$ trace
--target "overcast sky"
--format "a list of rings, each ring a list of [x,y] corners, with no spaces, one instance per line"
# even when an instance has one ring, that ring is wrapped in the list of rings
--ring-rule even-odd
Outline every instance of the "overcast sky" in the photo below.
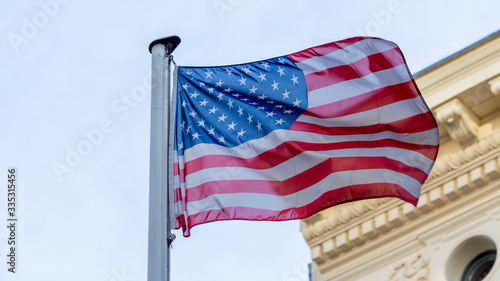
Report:
[[[500,29],[500,0],[459,1],[404,0],[348,1],[248,0],[136,1],[27,0],[0,2],[0,88],[2,108],[0,112],[0,222],[0,280],[45,281],[91,280],[100,281],[145,281],[147,276],[147,252],[150,98],[150,57],[148,46],[154,39],[177,34],[183,41],[174,53],[175,62],[180,65],[224,65],[265,59],[295,52],[313,46],[358,35],[378,36],[393,41],[401,47],[411,70],[415,73]],[[310,260],[310,251],[299,230],[299,221],[281,222],[248,222],[230,221],[195,226],[187,239],[178,230],[172,252],[171,281],[211,280],[215,281],[266,280],[276,281],[307,280],[307,264]],[[17,246],[15,275],[7,271],[8,238],[11,232],[7,227],[7,170],[10,166],[18,169],[16,241]]]

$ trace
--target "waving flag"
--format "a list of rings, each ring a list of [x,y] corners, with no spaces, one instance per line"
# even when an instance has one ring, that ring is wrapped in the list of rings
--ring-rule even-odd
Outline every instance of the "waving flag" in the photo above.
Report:
[[[393,43],[378,38],[356,37],[311,48],[289,55],[251,63],[217,67],[178,67],[175,72],[177,109],[175,122],[174,157],[174,176],[176,228],[183,228],[184,236],[189,236],[191,226],[219,220],[262,220],[277,221],[304,218],[333,205],[360,199],[384,197],[397,197],[416,206],[421,188],[433,165],[438,151],[439,136],[436,123],[414,82],[399,48]]]

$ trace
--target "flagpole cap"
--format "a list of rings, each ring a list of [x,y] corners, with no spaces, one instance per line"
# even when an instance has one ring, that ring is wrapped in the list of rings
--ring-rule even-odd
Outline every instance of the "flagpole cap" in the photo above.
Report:
[[[152,53],[152,49],[154,45],[158,44],[162,44],[165,45],[167,52],[167,54],[171,54],[179,44],[180,44],[181,40],[179,37],[174,35],[175,36],[164,37],[153,41],[149,46],[149,52]]]

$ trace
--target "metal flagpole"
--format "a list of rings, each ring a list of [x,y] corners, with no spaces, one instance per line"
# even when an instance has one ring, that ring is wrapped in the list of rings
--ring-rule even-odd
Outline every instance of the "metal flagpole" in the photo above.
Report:
[[[169,247],[173,240],[168,221],[169,217],[168,210],[170,209],[168,205],[169,200],[168,179],[168,162],[169,156],[168,145],[170,98],[171,55],[173,51],[180,43],[180,38],[176,36],[170,36],[153,41],[149,47],[152,57],[151,119],[150,158],[149,214],[148,241],[148,281],[169,281],[170,254]]]

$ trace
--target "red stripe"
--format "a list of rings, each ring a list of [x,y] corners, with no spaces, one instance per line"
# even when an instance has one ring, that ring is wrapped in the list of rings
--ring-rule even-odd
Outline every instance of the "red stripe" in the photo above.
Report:
[[[302,114],[306,115],[325,118],[338,117],[361,112],[370,110],[387,105],[400,101],[417,97],[418,94],[412,81],[407,81],[409,82],[389,86],[339,101],[308,109],[307,111]]]
[[[407,118],[389,123],[354,127],[328,127],[297,121],[292,124],[290,130],[308,132],[329,135],[347,135],[368,134],[372,134],[386,131],[390,131],[400,133],[416,133],[426,131],[435,128],[435,126],[431,112],[424,113]],[[375,113],[372,118],[378,119],[378,117]]]
[[[215,221],[226,220],[249,220],[272,221],[280,221],[306,218],[326,208],[343,203],[365,199],[387,197],[396,197],[416,206],[418,198],[416,198],[398,185],[390,183],[382,183],[380,184],[372,184],[352,186],[330,191],[324,193],[316,200],[305,206],[278,211],[259,209],[244,207],[229,207],[218,210],[205,211],[188,216],[188,226],[183,226],[184,236],[188,237],[190,234],[190,230],[193,226]]]
[[[397,47],[389,50],[368,56],[349,64],[338,66],[305,75],[307,86],[309,92],[318,89],[342,82],[363,77],[370,74],[383,70],[385,70],[404,64],[403,59],[399,55]]]
[[[178,162],[174,162],[173,168],[173,172],[174,176],[179,175],[180,175],[181,171],[180,173],[180,167]]]
[[[175,219],[175,229],[178,229],[182,227],[184,229],[186,229],[186,224],[185,215],[183,214],[179,214]],[[189,233],[189,230],[187,230],[187,233]],[[187,237],[190,235],[186,236],[185,235],[183,236]]]
[[[421,154],[432,160],[434,159],[434,150],[438,147],[434,145],[426,145],[407,143],[391,139],[380,139],[382,140],[364,141],[350,141],[334,143],[314,143],[290,141],[285,142],[275,148],[262,153],[254,157],[248,158],[242,158],[230,155],[209,155],[200,157],[185,163],[185,174],[191,174],[197,172],[203,169],[221,167],[243,167],[253,169],[268,169],[276,166],[306,151],[328,151],[344,149],[388,147],[400,148],[413,151]]]
[[[182,201],[182,192],[180,188],[180,187],[174,189],[174,203],[181,201]]]
[[[293,62],[297,63],[313,57],[322,56],[326,55],[330,53],[344,48],[357,42],[364,41],[362,40],[371,39],[368,37],[353,37],[340,41],[328,43],[321,45],[309,48],[302,51],[297,52],[288,56]]]

